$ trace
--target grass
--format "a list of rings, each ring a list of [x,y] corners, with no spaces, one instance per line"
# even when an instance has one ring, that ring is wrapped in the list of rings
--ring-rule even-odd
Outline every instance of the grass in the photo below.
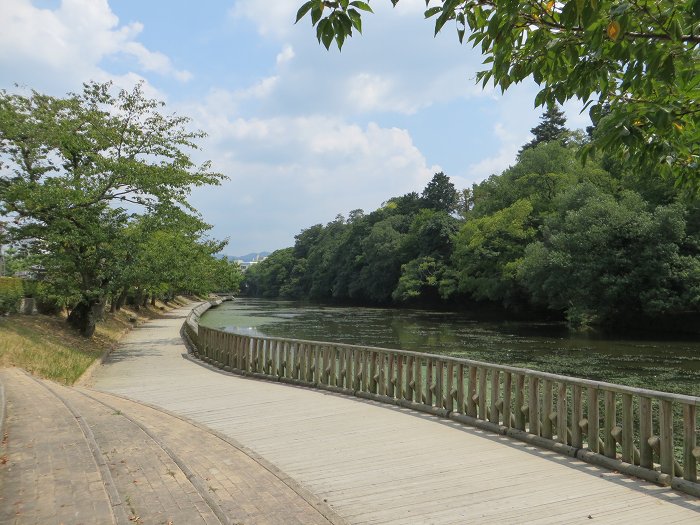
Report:
[[[119,341],[134,325],[161,316],[163,311],[187,303],[183,300],[166,305],[157,303],[155,308],[142,308],[137,311],[125,308],[114,314],[106,314],[104,321],[98,324],[95,335],[90,339],[84,338],[66,323],[65,316],[23,315],[13,315],[0,317],[0,367],[20,367],[38,376],[65,384],[72,385],[96,359],[100,358],[104,352],[115,347]]]

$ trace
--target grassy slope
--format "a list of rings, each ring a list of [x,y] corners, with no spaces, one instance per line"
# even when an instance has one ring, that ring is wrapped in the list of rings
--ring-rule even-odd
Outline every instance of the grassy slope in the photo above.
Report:
[[[113,348],[134,323],[128,320],[134,317],[140,322],[157,317],[162,313],[163,304],[157,303],[156,309],[146,308],[135,311],[126,308],[115,314],[107,314],[104,321],[98,324],[95,336],[91,339],[85,339],[67,325],[65,318],[40,315],[31,316],[15,315],[0,318],[0,367],[17,366],[42,377],[70,385],[74,383],[87,368],[107,350]],[[178,306],[178,303],[170,303],[170,307]]]

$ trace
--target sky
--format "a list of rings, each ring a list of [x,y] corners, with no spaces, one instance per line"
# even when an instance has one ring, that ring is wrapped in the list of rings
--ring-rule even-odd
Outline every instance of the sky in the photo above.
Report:
[[[363,34],[347,40],[341,53],[333,46],[329,52],[318,43],[308,18],[294,25],[295,14],[303,0],[29,0],[0,0],[0,89],[12,91],[29,88],[56,96],[80,90],[83,82],[112,80],[117,87],[129,88],[141,80],[149,96],[165,101],[167,111],[190,117],[193,125],[207,134],[192,157],[199,162],[210,160],[214,170],[229,177],[221,186],[194,189],[190,201],[212,227],[212,237],[230,240],[225,252],[233,256],[291,246],[300,230],[360,208],[369,213],[391,197],[421,191],[436,172],[444,171],[459,190],[512,166],[519,148],[529,140],[543,110],[532,105],[537,89],[533,82],[522,83],[501,94],[499,90],[474,84],[483,57],[468,45],[460,45],[455,32],[447,28],[434,38],[432,21],[424,20],[425,0],[401,0],[395,9],[389,0],[371,0],[375,14],[363,17]],[[590,122],[574,103],[565,107],[569,128],[583,128]]]

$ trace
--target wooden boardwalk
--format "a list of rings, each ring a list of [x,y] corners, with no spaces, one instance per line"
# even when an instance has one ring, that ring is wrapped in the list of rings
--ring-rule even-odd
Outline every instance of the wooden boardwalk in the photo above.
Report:
[[[188,309],[183,309],[162,320],[156,320],[131,333],[121,347],[94,373],[91,386],[164,408],[229,436],[266,460],[324,500],[349,523],[427,523],[700,523],[700,501],[696,498],[533,447],[514,440],[411,411],[333,394],[225,374],[182,358],[185,350],[178,333]]]

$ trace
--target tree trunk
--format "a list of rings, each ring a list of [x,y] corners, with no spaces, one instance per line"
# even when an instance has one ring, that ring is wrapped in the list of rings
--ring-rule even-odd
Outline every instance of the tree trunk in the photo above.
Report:
[[[71,311],[67,320],[70,325],[79,330],[82,335],[89,338],[94,334],[97,322],[102,319],[105,306],[105,302],[104,298],[96,299],[89,299],[83,298]]]
[[[124,305],[126,301],[128,294],[128,289],[126,286],[122,291],[118,298],[116,302],[116,310],[119,311]]]
[[[148,294],[145,294],[143,297],[141,306],[146,307],[148,303]]]
[[[155,294],[151,296],[151,303],[150,303],[152,307],[155,307],[156,305],[156,298]]]
[[[139,288],[138,287],[135,291],[133,302],[134,308],[136,311],[140,310],[141,304],[143,300],[143,291]]]

